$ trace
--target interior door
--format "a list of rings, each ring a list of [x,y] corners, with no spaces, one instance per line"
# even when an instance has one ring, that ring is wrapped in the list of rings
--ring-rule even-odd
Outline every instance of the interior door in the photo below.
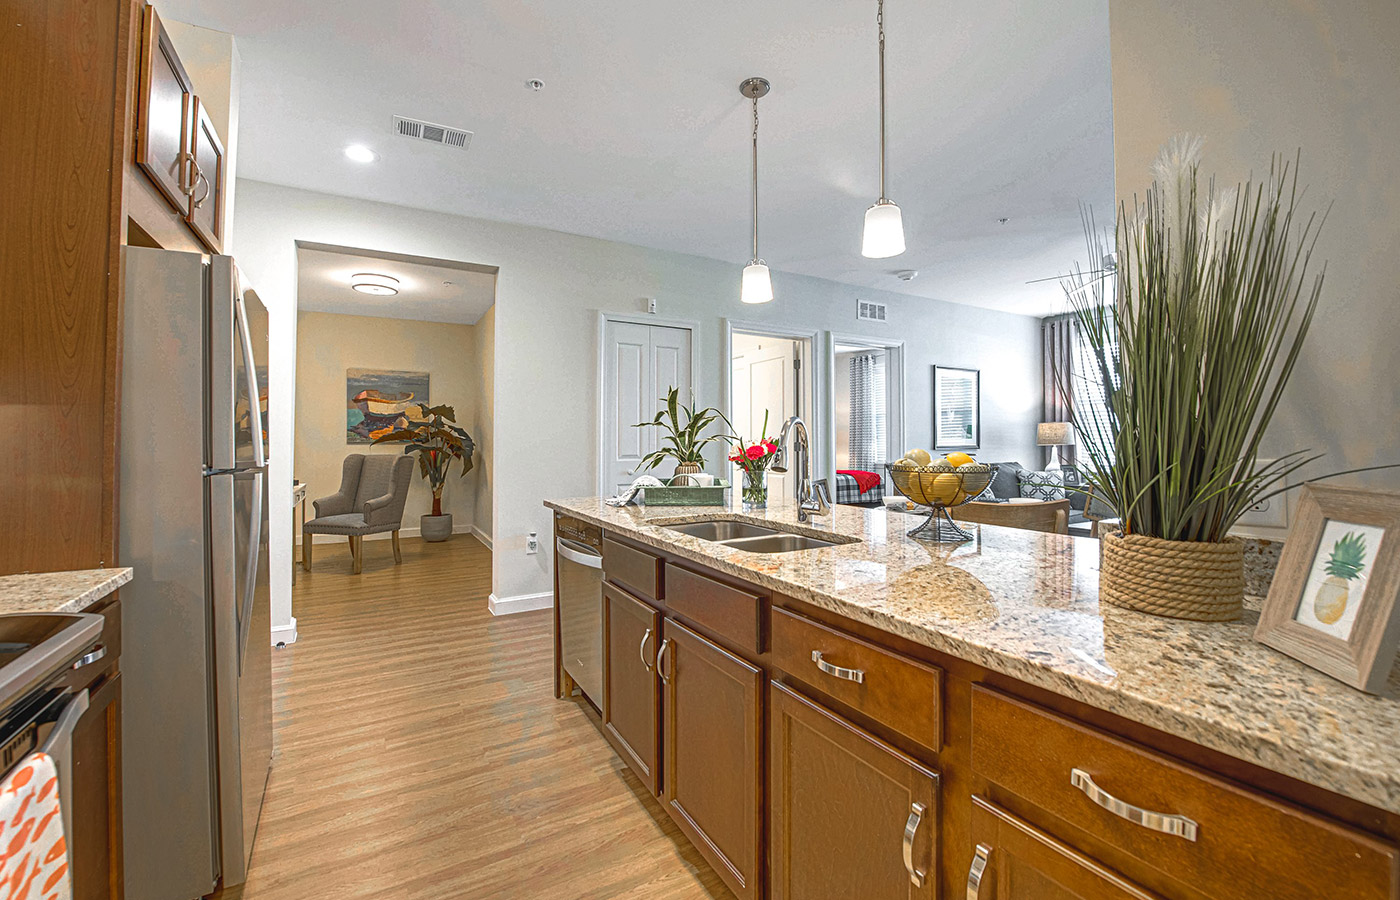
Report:
[[[767,413],[767,437],[777,438],[786,419],[794,415],[801,415],[798,384],[800,343],[778,338],[749,338],[740,345],[738,341],[732,359],[731,402],[732,420],[747,441],[755,441],[761,438]],[[795,497],[796,489],[790,477],[769,471],[770,494],[775,497]],[[733,477],[742,477],[736,466]],[[809,430],[815,423],[807,422]]]
[[[630,486],[640,473],[635,471],[642,458],[660,445],[660,435],[655,428],[635,428],[636,423],[652,419],[670,388],[676,386],[684,403],[691,404],[692,336],[689,329],[609,320],[604,327],[604,382],[601,426],[604,436],[602,491],[612,495]],[[663,464],[649,474],[664,478],[672,474],[674,465]]]

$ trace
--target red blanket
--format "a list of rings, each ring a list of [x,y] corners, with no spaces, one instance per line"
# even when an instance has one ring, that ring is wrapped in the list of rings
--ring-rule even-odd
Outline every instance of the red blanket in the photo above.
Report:
[[[838,475],[846,475],[855,479],[861,493],[865,493],[882,484],[882,478],[879,474],[861,470],[838,470]]]

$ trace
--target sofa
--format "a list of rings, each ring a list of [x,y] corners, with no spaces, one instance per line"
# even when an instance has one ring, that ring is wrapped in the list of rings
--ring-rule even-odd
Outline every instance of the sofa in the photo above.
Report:
[[[1069,533],[1082,536],[1090,535],[1093,523],[1085,514],[1086,494],[1082,492],[1083,487],[1080,473],[1073,466],[1063,466],[1061,470],[1065,489],[1063,493],[1070,506],[1068,523]],[[997,473],[988,489],[994,499],[1005,500],[1022,496],[1022,484],[1028,474],[1034,471],[1015,461],[991,463],[997,467]]]

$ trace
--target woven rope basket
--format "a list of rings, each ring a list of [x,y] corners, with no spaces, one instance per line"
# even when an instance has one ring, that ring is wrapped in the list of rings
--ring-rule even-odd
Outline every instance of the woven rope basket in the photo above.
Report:
[[[1244,589],[1243,542],[1232,537],[1221,543],[1174,541],[1139,535],[1110,534],[1103,537],[1100,573],[1100,598],[1104,603],[1162,616],[1199,621],[1229,621],[1241,618]]]

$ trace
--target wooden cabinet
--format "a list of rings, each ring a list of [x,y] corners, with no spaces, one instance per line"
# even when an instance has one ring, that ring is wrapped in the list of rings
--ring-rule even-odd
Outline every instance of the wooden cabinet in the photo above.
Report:
[[[222,249],[225,181],[225,151],[204,104],[195,97],[190,142],[190,157],[191,173],[189,177],[190,193],[186,217],[191,229],[211,251],[218,252]]]
[[[669,618],[663,624],[663,641],[656,664],[664,682],[663,775],[663,802],[667,812],[740,900],[762,897],[762,761],[764,672]]]
[[[1158,895],[1150,893],[1097,862],[979,796],[972,796],[971,858],[968,864],[966,900],[1157,900]]]
[[[604,733],[619,754],[648,789],[655,795],[659,787],[660,735],[660,683],[654,666],[662,638],[661,615],[655,608],[606,583],[603,588],[603,644],[604,650],[602,716]]]
[[[770,900],[917,900],[933,900],[937,894],[939,776],[915,760],[782,685],[773,682],[770,690],[769,771]]]

